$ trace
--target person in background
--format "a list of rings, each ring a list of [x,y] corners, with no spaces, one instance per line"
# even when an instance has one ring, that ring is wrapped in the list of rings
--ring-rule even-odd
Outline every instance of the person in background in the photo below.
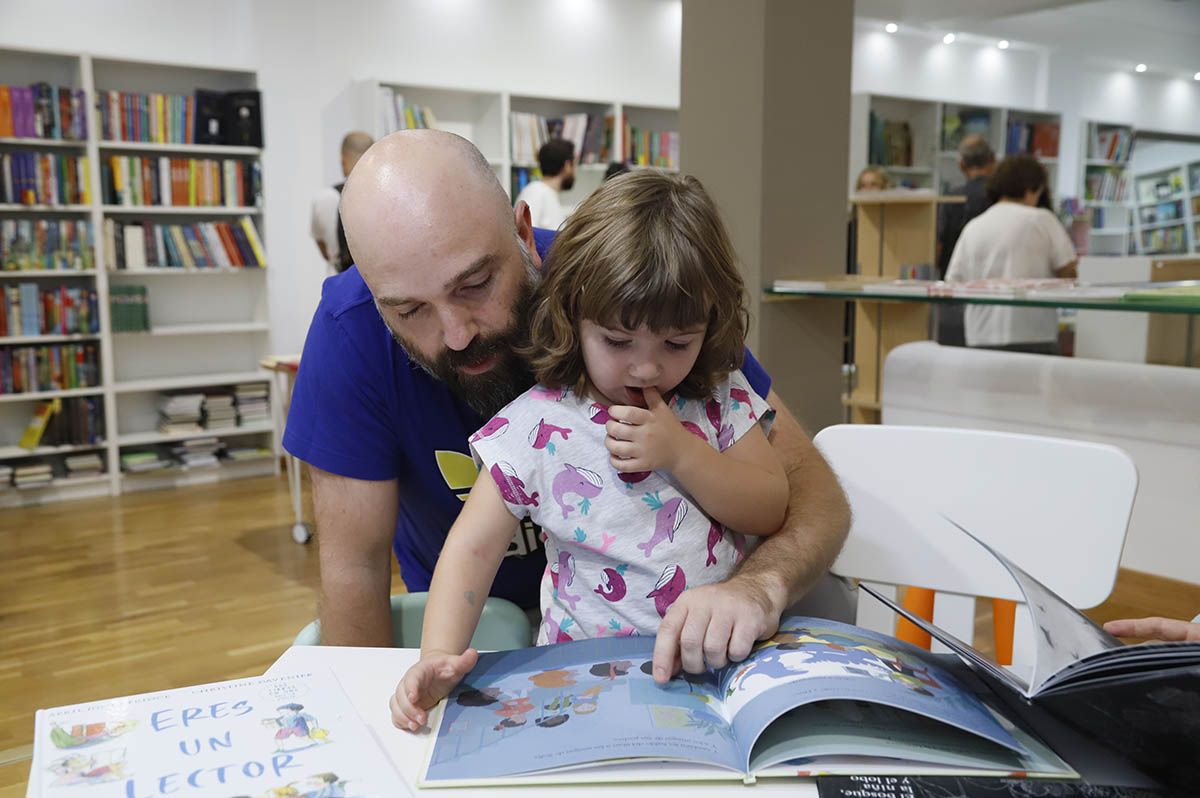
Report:
[[[1113,636],[1125,638],[1138,638],[1153,641],[1176,642],[1200,642],[1200,615],[1191,622],[1155,617],[1136,619],[1126,619],[1110,621],[1104,624],[1104,630]]]
[[[323,189],[313,198],[310,223],[310,233],[328,267],[328,275],[340,273],[350,266],[352,261],[346,241],[339,211],[340,196],[345,180]],[[371,136],[362,131],[352,131],[342,138],[340,157],[343,177],[348,177],[355,164],[373,143]]]
[[[882,167],[872,165],[864,168],[859,174],[855,183],[855,192],[885,190],[891,188],[890,178]]]
[[[621,162],[610,162],[605,172],[603,180],[607,181],[616,176],[627,173],[631,171],[630,167],[626,164]]]
[[[1076,276],[1077,256],[1069,236],[1053,213],[1038,206],[1048,185],[1047,171],[1033,156],[1013,154],[1002,161],[988,183],[988,195],[995,202],[988,210],[966,224],[951,257],[945,280],[952,282],[998,279],[1028,279]],[[1052,308],[969,305],[965,313],[965,337],[967,346],[1046,354],[1058,354],[1057,312]]]
[[[952,196],[964,196],[964,203],[941,203],[938,208],[936,251],[937,279],[944,279],[952,253],[965,224],[981,214],[992,204],[987,194],[987,181],[996,169],[995,155],[986,138],[978,133],[964,136],[958,147],[959,158],[958,167],[966,179],[966,184],[947,193]],[[942,345],[965,346],[964,306],[956,304],[942,304],[935,308],[937,340]]]
[[[568,191],[573,187],[575,178],[574,143],[564,139],[551,139],[538,150],[539,167],[542,175],[541,180],[532,181],[522,189],[515,202],[524,202],[529,206],[533,227],[555,230],[564,222],[570,210],[562,205],[560,197],[562,191]]]

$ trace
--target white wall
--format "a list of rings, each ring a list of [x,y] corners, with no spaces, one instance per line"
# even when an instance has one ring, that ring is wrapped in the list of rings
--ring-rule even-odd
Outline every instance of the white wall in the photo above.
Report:
[[[62,0],[0,0],[0,47],[90,52],[96,55],[256,69],[264,98],[264,182],[273,352],[299,352],[320,291],[325,267],[308,235],[309,199],[325,182],[323,165],[330,160],[322,138],[322,110],[352,79],[374,77],[393,81],[511,91],[525,94],[674,106],[679,98],[681,0],[362,0],[344,5],[323,0],[208,0],[108,0],[103,3]]]

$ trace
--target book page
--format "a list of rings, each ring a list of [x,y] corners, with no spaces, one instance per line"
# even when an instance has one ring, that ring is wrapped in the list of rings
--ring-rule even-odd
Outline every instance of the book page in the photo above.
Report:
[[[173,793],[199,795],[327,795],[366,796],[397,794],[404,790],[395,771],[332,675],[327,672],[262,677],[165,691],[38,711],[29,795],[81,798],[123,798]]]
[[[741,743],[744,766],[749,769],[751,745],[786,710],[827,701],[859,701],[891,707],[936,721],[1010,750],[1025,753],[1022,747],[973,694],[931,654],[887,636],[829,620],[800,617],[786,617],[773,637],[760,643],[743,663],[724,669],[720,683],[722,696],[737,739]]]
[[[674,679],[665,686],[656,685],[650,673],[654,638],[605,638],[480,655],[477,665],[445,701],[436,722],[429,758],[421,786],[451,786],[481,783],[599,762],[635,759],[690,761],[710,767],[714,765],[741,772],[738,751],[719,699],[715,674]]]

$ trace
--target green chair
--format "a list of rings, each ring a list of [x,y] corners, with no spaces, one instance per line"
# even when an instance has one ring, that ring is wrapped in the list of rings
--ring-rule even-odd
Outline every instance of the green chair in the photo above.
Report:
[[[533,632],[529,617],[516,605],[504,599],[489,597],[485,602],[476,631],[470,645],[480,650],[506,650],[528,647],[532,644]],[[428,593],[422,592],[391,595],[391,610],[394,647],[415,648],[420,647],[423,619]],[[314,620],[302,629],[294,640],[293,645],[320,645],[320,620]]]

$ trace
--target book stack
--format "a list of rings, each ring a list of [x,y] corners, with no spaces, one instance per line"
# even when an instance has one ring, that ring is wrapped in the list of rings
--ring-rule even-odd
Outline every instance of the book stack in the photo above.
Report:
[[[20,489],[28,489],[46,486],[52,482],[54,477],[51,465],[47,463],[30,463],[17,466],[13,476],[15,486]]]
[[[274,455],[270,449],[263,447],[239,447],[235,448],[226,448],[225,455],[227,459],[233,462],[245,462],[269,459]]]
[[[1085,198],[1090,201],[1111,202],[1125,202],[1129,192],[1128,178],[1124,170],[1113,167],[1101,167],[1089,166],[1086,171],[1085,180]]]
[[[266,383],[246,383],[237,385],[234,392],[234,398],[237,411],[239,426],[248,426],[269,421],[270,413],[268,401],[268,391]]]
[[[94,452],[85,454],[72,455],[65,458],[65,464],[68,474],[68,479],[79,479],[101,475],[104,470],[103,460],[99,454]]]
[[[237,411],[234,405],[234,396],[228,393],[205,393],[203,408],[203,427],[208,430],[220,430],[233,429],[237,427]]]
[[[0,490],[6,489],[12,486],[13,474],[13,469],[11,465],[0,464]]]
[[[223,445],[216,437],[205,437],[186,441],[172,448],[172,453],[181,464],[185,470],[217,467],[219,463],[218,456],[223,449]]]
[[[174,464],[173,460],[162,458],[157,451],[135,451],[120,453],[121,471],[132,474],[146,473],[171,468]]]
[[[159,396],[158,407],[160,418],[158,431],[167,435],[186,434],[204,431],[201,423],[203,406],[205,395],[201,393],[179,393],[177,394],[163,394]]]

